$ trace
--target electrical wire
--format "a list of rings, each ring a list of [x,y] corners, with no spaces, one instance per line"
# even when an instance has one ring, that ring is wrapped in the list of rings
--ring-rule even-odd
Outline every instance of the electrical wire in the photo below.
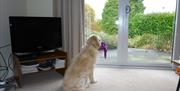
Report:
[[[9,73],[8,64],[7,62],[6,64],[6,60],[1,51],[0,52],[0,57],[1,57],[3,61],[5,66],[0,66],[0,68],[3,68],[1,69],[0,70],[1,71],[5,71],[0,78],[0,80],[5,80]],[[1,46],[0,49],[10,46],[10,44],[6,44],[8,45]],[[8,57],[8,59],[9,59],[9,58]]]
[[[0,71],[3,71],[7,69],[5,69],[0,69]]]
[[[12,44],[6,44],[8,45],[1,46],[0,49],[10,46]]]
[[[5,79],[7,76],[9,72],[8,66],[4,57],[1,51],[0,54],[0,55],[5,65],[6,66],[2,66],[6,68],[4,73],[0,78],[0,80],[5,80]]]
[[[14,71],[13,67],[14,69],[15,67],[15,66],[13,62],[12,57],[13,56],[12,53],[11,53],[8,58],[8,66],[13,73]],[[12,62],[13,68],[11,65]],[[10,61],[10,59],[11,59],[11,60]]]
[[[1,51],[0,54],[6,67],[8,67],[8,64],[7,64],[3,55]]]
[[[9,72],[8,67],[7,69],[4,73],[2,77],[3,82],[4,81],[8,75]]]

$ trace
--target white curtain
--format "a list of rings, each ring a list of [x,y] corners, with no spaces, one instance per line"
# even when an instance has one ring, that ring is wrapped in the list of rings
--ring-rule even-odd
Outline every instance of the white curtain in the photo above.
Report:
[[[63,50],[68,52],[68,56],[70,60],[78,53],[80,52],[80,50],[83,40],[84,30],[84,0],[58,0],[54,2],[55,7],[54,8],[55,11],[54,15],[62,17],[63,27]]]

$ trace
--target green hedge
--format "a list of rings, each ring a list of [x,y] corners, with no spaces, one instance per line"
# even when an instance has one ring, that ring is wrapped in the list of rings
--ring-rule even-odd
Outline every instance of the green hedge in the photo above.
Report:
[[[128,42],[128,47],[135,48],[141,48],[152,49],[156,49],[156,43],[155,45],[157,38],[157,36],[153,34],[142,34],[144,35],[140,35],[129,39]]]
[[[173,29],[173,22],[175,14],[173,13],[154,13],[152,14],[140,14],[135,16],[130,19],[129,24],[129,37],[131,37],[131,38],[135,36],[146,34],[151,34],[158,35],[165,32],[171,33],[171,32]]]
[[[172,40],[173,22],[175,14],[176,13],[155,13],[153,14],[147,14],[143,15],[141,14],[137,15],[130,19],[129,24],[129,39],[130,37],[129,45],[130,47],[141,48],[158,49],[156,50],[168,52],[171,50]]]

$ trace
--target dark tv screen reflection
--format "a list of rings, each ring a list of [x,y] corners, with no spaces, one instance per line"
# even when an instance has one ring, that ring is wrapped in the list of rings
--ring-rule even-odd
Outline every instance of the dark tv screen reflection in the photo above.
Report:
[[[10,28],[11,40],[12,51],[18,53],[23,53],[36,52],[40,52],[44,51],[53,50],[62,47],[62,35],[61,22],[61,18],[59,17],[28,17],[14,16],[10,16],[9,19]]]

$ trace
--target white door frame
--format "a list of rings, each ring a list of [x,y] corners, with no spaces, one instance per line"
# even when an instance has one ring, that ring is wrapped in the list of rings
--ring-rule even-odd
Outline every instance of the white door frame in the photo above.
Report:
[[[128,35],[127,37],[128,33],[127,28],[128,26],[126,22],[128,22],[128,14],[126,14],[126,6],[128,5],[129,1],[130,0],[119,0],[119,6],[118,15],[119,13],[118,22],[118,48],[117,46],[118,50],[118,59],[117,59],[120,65],[125,65],[128,58],[128,45],[127,47],[128,43]]]
[[[180,40],[179,42],[180,38],[180,26],[177,25],[180,25],[180,1],[178,0],[176,0],[176,21],[174,25],[175,25],[175,29],[174,33],[175,31],[174,36],[174,43],[173,47],[174,45],[173,50],[173,56],[172,54],[173,58],[171,59],[178,60],[180,57]]]

